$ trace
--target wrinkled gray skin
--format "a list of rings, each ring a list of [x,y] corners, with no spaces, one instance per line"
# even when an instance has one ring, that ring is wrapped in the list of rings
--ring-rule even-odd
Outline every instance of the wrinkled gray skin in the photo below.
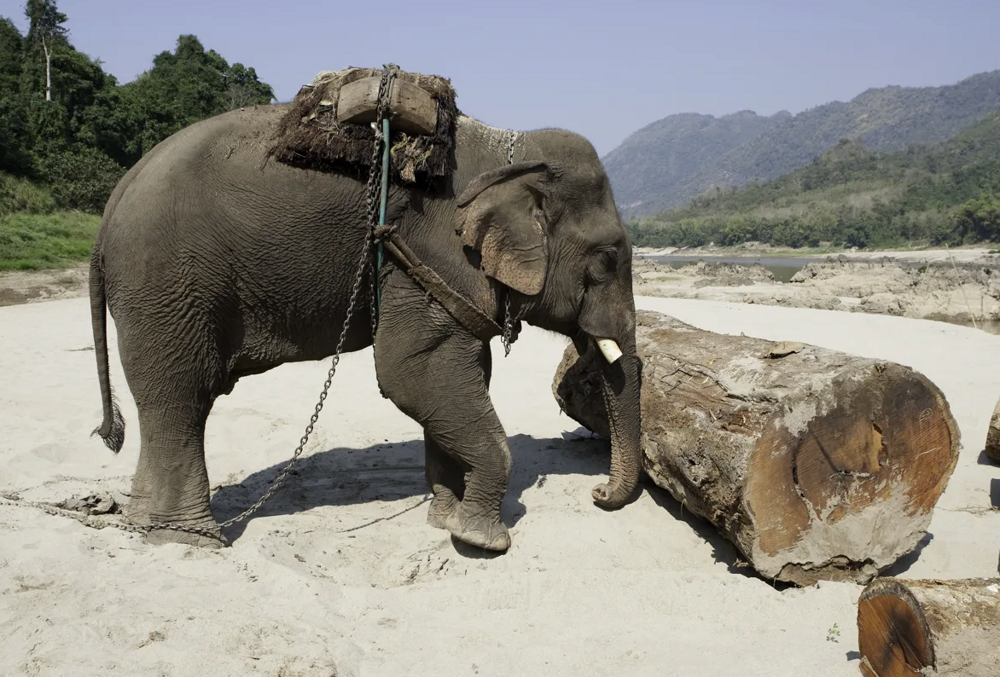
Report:
[[[121,448],[125,429],[109,383],[105,307],[115,320],[124,372],[138,409],[141,451],[127,514],[135,523],[171,522],[210,528],[219,540],[171,530],[150,530],[148,541],[217,546],[225,543],[211,512],[203,442],[206,421],[215,398],[230,393],[238,379],[292,362],[330,357],[341,332],[366,226],[364,179],[292,168],[264,158],[272,130],[288,106],[276,105],[227,113],[186,128],[158,145],[122,179],[107,204],[92,259],[90,293],[104,420],[97,431],[114,452]],[[628,502],[639,479],[640,389],[631,276],[631,248],[607,178],[593,147],[582,137],[559,129],[521,133],[510,169],[504,132],[463,117],[459,122],[450,190],[432,196],[407,187],[392,187],[388,215],[412,250],[452,286],[502,325],[501,290],[510,288],[512,311],[527,323],[571,337],[581,352],[593,348],[596,336],[616,339],[625,355],[614,364],[604,361],[605,391],[613,434],[610,478],[591,492],[597,504],[611,509]],[[389,264],[382,279],[383,302],[375,354],[376,372],[386,397],[424,428],[427,480],[434,495],[427,521],[467,543],[493,550],[506,550],[511,542],[500,513],[512,466],[508,445],[488,392],[491,368],[490,346],[473,336],[401,270]],[[344,351],[357,351],[372,344],[367,295],[363,286]],[[473,199],[459,209],[458,199],[471,185]]]

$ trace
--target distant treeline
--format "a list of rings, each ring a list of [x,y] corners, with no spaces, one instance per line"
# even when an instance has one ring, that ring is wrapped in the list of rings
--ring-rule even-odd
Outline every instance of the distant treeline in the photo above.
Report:
[[[668,246],[733,245],[753,241],[794,248],[827,244],[838,246],[885,247],[913,244],[952,245],[1000,241],[1000,110],[943,142],[892,153],[876,153],[857,140],[844,140],[807,166],[765,183],[753,183],[741,189],[715,189],[693,200],[689,205],[628,223],[636,246]]]
[[[254,69],[238,63],[230,65],[219,53],[205,49],[195,35],[180,35],[173,52],[163,51],[153,58],[153,67],[131,82],[120,85],[112,75],[104,72],[99,61],[74,49],[69,39],[65,15],[58,11],[55,0],[27,0],[24,10],[30,26],[24,36],[9,18],[0,17],[0,216],[17,211],[44,213],[60,208],[100,213],[114,185],[132,165],[161,140],[195,121],[246,105],[270,103],[275,97],[271,87],[260,81]]]

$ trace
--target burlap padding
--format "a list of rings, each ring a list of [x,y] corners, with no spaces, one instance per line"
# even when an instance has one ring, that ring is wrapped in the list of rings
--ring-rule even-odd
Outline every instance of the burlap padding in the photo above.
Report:
[[[370,124],[339,124],[336,119],[336,107],[341,86],[368,77],[381,77],[382,69],[353,68],[320,73],[312,84],[302,87],[296,96],[292,107],[279,124],[270,155],[288,165],[322,171],[342,170],[346,167],[365,168],[370,167],[375,136]],[[459,112],[455,103],[456,94],[448,79],[437,76],[400,71],[396,75],[397,80],[405,80],[427,91],[438,103],[437,126],[433,136],[413,136],[391,131],[390,178],[397,182],[414,183],[421,180],[449,176],[456,122]]]

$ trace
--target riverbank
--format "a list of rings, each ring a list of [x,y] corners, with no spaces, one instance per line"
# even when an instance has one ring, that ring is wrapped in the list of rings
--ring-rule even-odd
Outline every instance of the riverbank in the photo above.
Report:
[[[0,307],[40,301],[79,297],[88,294],[89,264],[76,264],[63,268],[6,272],[0,271]]]
[[[1000,333],[1000,255],[970,248],[965,250],[926,250],[918,252],[893,252],[891,256],[865,252],[810,258],[781,259],[770,252],[767,257],[707,256],[698,261],[673,253],[639,253],[632,264],[635,295],[722,301],[892,315],[920,319],[943,321]]]
[[[860,250],[856,248],[828,247],[792,249],[757,243],[747,243],[732,247],[713,246],[682,248],[676,247],[660,248],[638,247],[634,248],[635,258],[681,257],[690,258],[782,258],[823,259],[830,256],[844,255],[851,259],[861,260],[878,259],[888,256],[899,260],[912,261],[974,261],[984,256],[1000,253],[1000,249],[995,246],[969,246],[946,248],[926,248],[872,249]]]

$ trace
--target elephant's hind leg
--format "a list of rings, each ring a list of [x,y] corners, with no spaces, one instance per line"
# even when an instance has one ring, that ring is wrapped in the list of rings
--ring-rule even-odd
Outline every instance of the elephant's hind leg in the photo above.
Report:
[[[205,427],[213,398],[209,385],[220,371],[199,341],[166,340],[172,332],[142,332],[141,336],[127,330],[119,332],[124,370],[138,410],[140,438],[140,455],[132,486],[132,497],[125,514],[136,524],[168,523],[207,530],[208,536],[169,529],[155,529],[148,532],[147,541],[155,544],[172,542],[211,547],[220,547],[226,544],[211,512],[209,485],[204,450]]]
[[[139,466],[134,481],[145,482],[149,491],[148,510],[148,523],[170,523],[207,530],[208,536],[170,529],[154,529],[147,534],[147,541],[154,544],[169,543],[182,543],[199,546],[220,547],[226,543],[211,512],[209,484],[203,444],[208,407],[196,401],[186,403],[167,403],[144,407],[139,414],[141,445]]]

